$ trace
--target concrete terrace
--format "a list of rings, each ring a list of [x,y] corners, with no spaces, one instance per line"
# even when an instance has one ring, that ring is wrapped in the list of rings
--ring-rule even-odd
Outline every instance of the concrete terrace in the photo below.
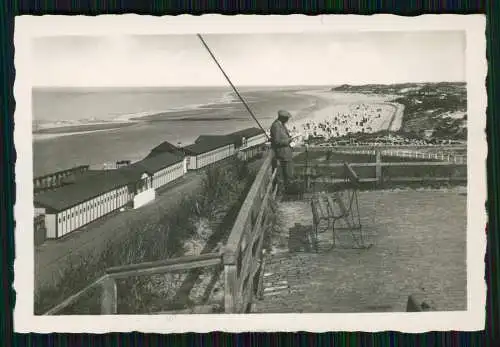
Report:
[[[455,188],[447,190],[417,190],[360,192],[359,197],[363,228],[367,241],[374,244],[370,249],[352,249],[353,242],[349,231],[338,230],[337,247],[330,250],[308,251],[296,243],[304,239],[294,240],[295,235],[290,235],[290,230],[296,222],[309,227],[312,223],[312,215],[309,201],[299,201],[281,202],[279,208],[283,223],[282,233],[273,238],[273,249],[266,257],[263,290],[263,299],[254,301],[253,313],[274,313],[297,312],[312,313],[405,311],[408,295],[423,292],[426,300],[434,304],[437,310],[466,310],[466,206],[467,200],[465,188]],[[328,231],[321,235],[325,243],[331,242],[332,233]]]

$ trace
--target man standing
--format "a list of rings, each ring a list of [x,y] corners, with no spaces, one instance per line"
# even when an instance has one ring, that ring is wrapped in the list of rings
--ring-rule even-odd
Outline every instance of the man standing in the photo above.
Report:
[[[293,173],[292,160],[292,152],[293,140],[285,125],[292,115],[287,111],[281,109],[278,113],[278,118],[273,123],[270,130],[271,140],[271,144],[274,152],[273,169],[279,164],[283,179],[284,191],[286,193],[290,193],[290,185]]]

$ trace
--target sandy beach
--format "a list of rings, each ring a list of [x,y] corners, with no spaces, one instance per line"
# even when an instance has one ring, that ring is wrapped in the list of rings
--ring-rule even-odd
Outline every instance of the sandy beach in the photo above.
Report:
[[[315,107],[299,112],[295,115],[290,123],[289,128],[300,140],[309,136],[322,136],[326,138],[346,136],[349,133],[355,133],[359,132],[372,133],[382,130],[387,130],[396,131],[400,129],[404,110],[403,105],[389,101],[395,100],[395,96],[389,95],[371,95],[356,93],[340,93],[327,90],[318,90],[314,91],[301,91],[296,94],[312,95],[323,100],[316,103]]]

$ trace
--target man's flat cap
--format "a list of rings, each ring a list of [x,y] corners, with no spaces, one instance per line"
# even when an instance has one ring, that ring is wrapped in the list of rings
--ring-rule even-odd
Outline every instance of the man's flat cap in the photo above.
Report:
[[[286,118],[290,118],[291,116],[291,115],[288,111],[284,110],[279,110],[278,112],[278,116],[281,117]]]

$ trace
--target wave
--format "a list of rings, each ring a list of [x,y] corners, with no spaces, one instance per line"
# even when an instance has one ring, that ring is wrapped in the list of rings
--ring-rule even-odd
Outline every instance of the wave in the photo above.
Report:
[[[33,121],[33,132],[35,133],[39,132],[40,133],[49,132],[53,130],[68,128],[87,127],[94,127],[114,125],[119,125],[128,122],[125,120],[112,120],[90,119],[80,119],[78,120],[67,120],[45,121]]]

